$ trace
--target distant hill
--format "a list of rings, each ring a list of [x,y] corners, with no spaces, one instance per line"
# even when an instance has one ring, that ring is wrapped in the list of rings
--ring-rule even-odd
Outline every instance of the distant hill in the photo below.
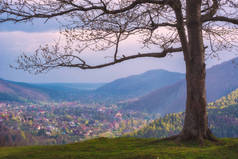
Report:
[[[71,89],[86,90],[95,90],[103,86],[104,85],[106,84],[104,83],[45,83],[39,84],[41,83],[37,83],[32,85],[42,88],[47,88],[62,89]]]
[[[159,113],[163,114],[170,113],[180,112],[185,110],[186,92],[186,83],[185,79],[172,85],[158,89],[145,96],[142,97],[135,101],[127,103],[125,107],[126,109],[130,109],[148,112],[151,113]],[[238,58],[231,60],[215,66],[207,70],[206,87],[207,85],[207,101],[210,102],[214,101],[219,98],[226,95],[230,92],[238,87],[238,68],[237,64],[234,64],[233,61],[238,61]]]
[[[155,90],[175,83],[180,80],[185,78],[185,75],[181,73],[171,72],[164,70],[152,70],[142,74],[130,76],[128,77],[119,79],[104,85],[96,90],[96,94],[106,95],[109,96],[114,97],[118,97],[118,95],[121,99],[141,96],[149,93],[150,92]]]
[[[0,101],[9,101],[20,102],[24,102],[38,100],[44,101],[49,99],[49,96],[40,90],[31,86],[30,84],[23,83],[19,83],[0,79]]]
[[[9,81],[0,79],[0,101],[14,101],[18,102],[27,101],[40,101],[44,100],[65,101],[80,101],[84,103],[98,102],[109,103],[114,103],[122,100],[126,100],[132,98],[144,95],[152,91],[162,87],[170,85],[184,78],[184,74],[172,72],[170,72],[163,70],[152,70],[139,75],[135,75],[124,78],[122,78],[106,84],[104,83],[55,83],[37,84],[17,82]]]
[[[98,88],[103,85],[105,84],[103,83],[54,83],[38,84],[19,82],[10,81],[2,79],[0,79],[0,101],[24,102],[30,102],[45,101],[54,100],[59,101],[66,100],[75,100],[80,99],[80,97],[85,95],[87,93]]]
[[[50,97],[50,100],[53,100],[58,102],[63,101],[80,101],[84,102],[89,103],[94,101],[94,91],[98,88],[104,85],[104,83],[47,83],[43,84],[31,84],[32,87],[37,88],[46,94]]]
[[[102,83],[58,83],[38,84],[34,84],[15,82],[0,79],[0,101],[40,101],[44,100],[63,101],[80,101],[84,103],[91,103],[95,102],[104,103],[123,103],[122,106],[126,109],[130,109],[142,111],[150,113],[159,113],[163,114],[184,111],[186,95],[186,83],[184,74],[162,70],[152,70],[142,74],[130,76],[128,77],[119,79],[106,84]],[[209,103],[227,94],[238,87],[238,66],[232,62],[232,60],[213,67],[207,70],[207,77],[206,81],[207,85],[207,97]]]
[[[208,116],[209,126],[214,135],[218,137],[238,137],[238,88],[227,95],[219,99],[214,102],[208,104]],[[141,129],[135,132],[128,135],[129,136],[134,137],[149,138],[153,137],[160,138],[171,136],[179,133],[182,129],[183,124],[184,120],[184,113],[174,113],[170,114],[166,114],[165,116],[158,119]]]

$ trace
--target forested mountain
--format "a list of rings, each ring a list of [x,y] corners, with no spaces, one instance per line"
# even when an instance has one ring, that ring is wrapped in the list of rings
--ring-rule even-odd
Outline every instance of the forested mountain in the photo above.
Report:
[[[0,101],[12,101],[19,102],[36,101],[36,100],[39,101],[49,100],[49,96],[43,92],[41,90],[31,86],[30,84],[23,83],[19,83],[0,79]]]
[[[225,96],[219,99],[214,102],[208,104],[208,112],[209,126],[214,135],[218,137],[238,137],[238,89],[237,89],[226,96]],[[184,113],[173,113],[171,114],[167,114],[163,117],[158,119],[141,129],[129,135],[130,136],[147,138],[148,137],[156,137],[161,138],[177,134],[182,130],[182,126],[184,121]]]
[[[38,84],[33,84],[9,81],[0,79],[0,101],[32,102],[33,101],[79,101],[83,103],[92,103],[96,102],[107,103],[115,103],[119,102],[124,103],[120,106],[130,109],[148,112],[149,113],[159,113],[163,114],[183,111],[185,106],[186,82],[184,79],[184,74],[166,71],[164,70],[152,70],[139,75],[135,75],[113,81],[107,84],[101,83],[60,83]],[[208,69],[207,74],[207,98],[209,102],[213,101],[225,95],[238,87],[238,70],[237,65],[230,61],[224,63]],[[125,101],[134,101],[129,103]],[[237,61],[238,59],[233,60]]]
[[[40,84],[36,83],[38,84],[33,84],[34,86],[42,88],[47,88],[62,89],[71,89],[86,90],[95,90],[103,86],[104,85],[106,84],[104,83],[44,83]]]
[[[130,109],[148,112],[149,113],[158,113],[162,114],[180,112],[185,110],[186,92],[186,80],[182,80],[170,86],[161,88],[147,95],[140,98],[136,101],[130,102],[126,104],[125,108]],[[207,88],[207,102],[211,102],[224,96],[238,87],[238,68],[234,61],[238,61],[238,58],[231,60],[215,66],[207,70],[206,86]]]
[[[144,95],[150,92],[163,87],[168,86],[175,83],[180,80],[185,78],[185,75],[181,73],[171,72],[164,70],[152,70],[142,74],[130,76],[128,77],[119,79],[104,85],[95,91],[99,94],[104,94],[108,96],[119,96],[128,98],[129,97],[135,97],[139,96]]]
[[[89,93],[105,84],[103,83],[50,83],[38,84],[19,82],[10,81],[2,79],[0,79],[0,101],[22,102],[29,102],[50,101],[67,101],[78,100],[82,97],[84,96],[88,96]]]
[[[163,70],[152,70],[142,74],[130,76],[126,78],[119,79],[107,84],[101,83],[58,83],[38,84],[26,83],[9,81],[0,79],[0,101],[13,101],[17,102],[32,101],[43,101],[47,100],[60,101],[80,101],[84,103],[99,102],[117,102],[121,100],[125,100],[147,94],[148,93],[154,90],[165,86],[170,85],[184,78],[184,74],[172,72],[170,72]]]

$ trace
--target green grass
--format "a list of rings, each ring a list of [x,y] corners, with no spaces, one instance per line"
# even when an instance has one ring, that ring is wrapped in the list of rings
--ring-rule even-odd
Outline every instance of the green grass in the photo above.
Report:
[[[206,142],[203,146],[192,143],[176,143],[172,141],[160,141],[157,139],[148,139],[126,138],[117,138],[113,139],[103,138],[98,138],[78,143],[65,145],[47,146],[38,146],[16,147],[0,147],[0,159],[238,159],[238,139],[222,139],[217,143]]]

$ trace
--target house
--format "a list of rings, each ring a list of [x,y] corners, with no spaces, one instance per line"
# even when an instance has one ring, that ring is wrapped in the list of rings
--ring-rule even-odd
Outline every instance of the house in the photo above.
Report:
[[[122,118],[122,114],[119,112],[114,116],[117,118]]]

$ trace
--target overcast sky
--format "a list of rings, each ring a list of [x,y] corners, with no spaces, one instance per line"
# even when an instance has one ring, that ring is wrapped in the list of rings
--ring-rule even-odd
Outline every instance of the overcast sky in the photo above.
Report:
[[[41,44],[46,44],[58,39],[58,34],[57,32],[59,27],[57,23],[51,21],[45,24],[41,22],[35,22],[32,24],[12,24],[8,23],[0,24],[0,78],[16,81],[27,82],[41,83],[50,82],[109,82],[113,80],[135,74],[139,74],[152,69],[164,69],[175,72],[185,72],[184,61],[182,55],[178,55],[161,59],[149,58],[134,60],[129,61],[112,66],[100,69],[94,70],[81,70],[76,68],[72,69],[67,68],[50,71],[50,72],[38,75],[33,75],[23,71],[19,70],[15,70],[9,67],[10,63],[14,65],[17,58],[22,52],[28,53],[32,53]],[[225,52],[220,55],[220,60],[216,58],[208,60],[207,63],[208,68],[214,65],[233,58],[238,55],[229,52]],[[140,50],[136,43],[135,44],[136,39],[131,39],[122,45],[122,49],[136,52]],[[91,55],[88,57],[89,61],[98,62],[103,62],[104,58],[100,58],[97,56]]]

